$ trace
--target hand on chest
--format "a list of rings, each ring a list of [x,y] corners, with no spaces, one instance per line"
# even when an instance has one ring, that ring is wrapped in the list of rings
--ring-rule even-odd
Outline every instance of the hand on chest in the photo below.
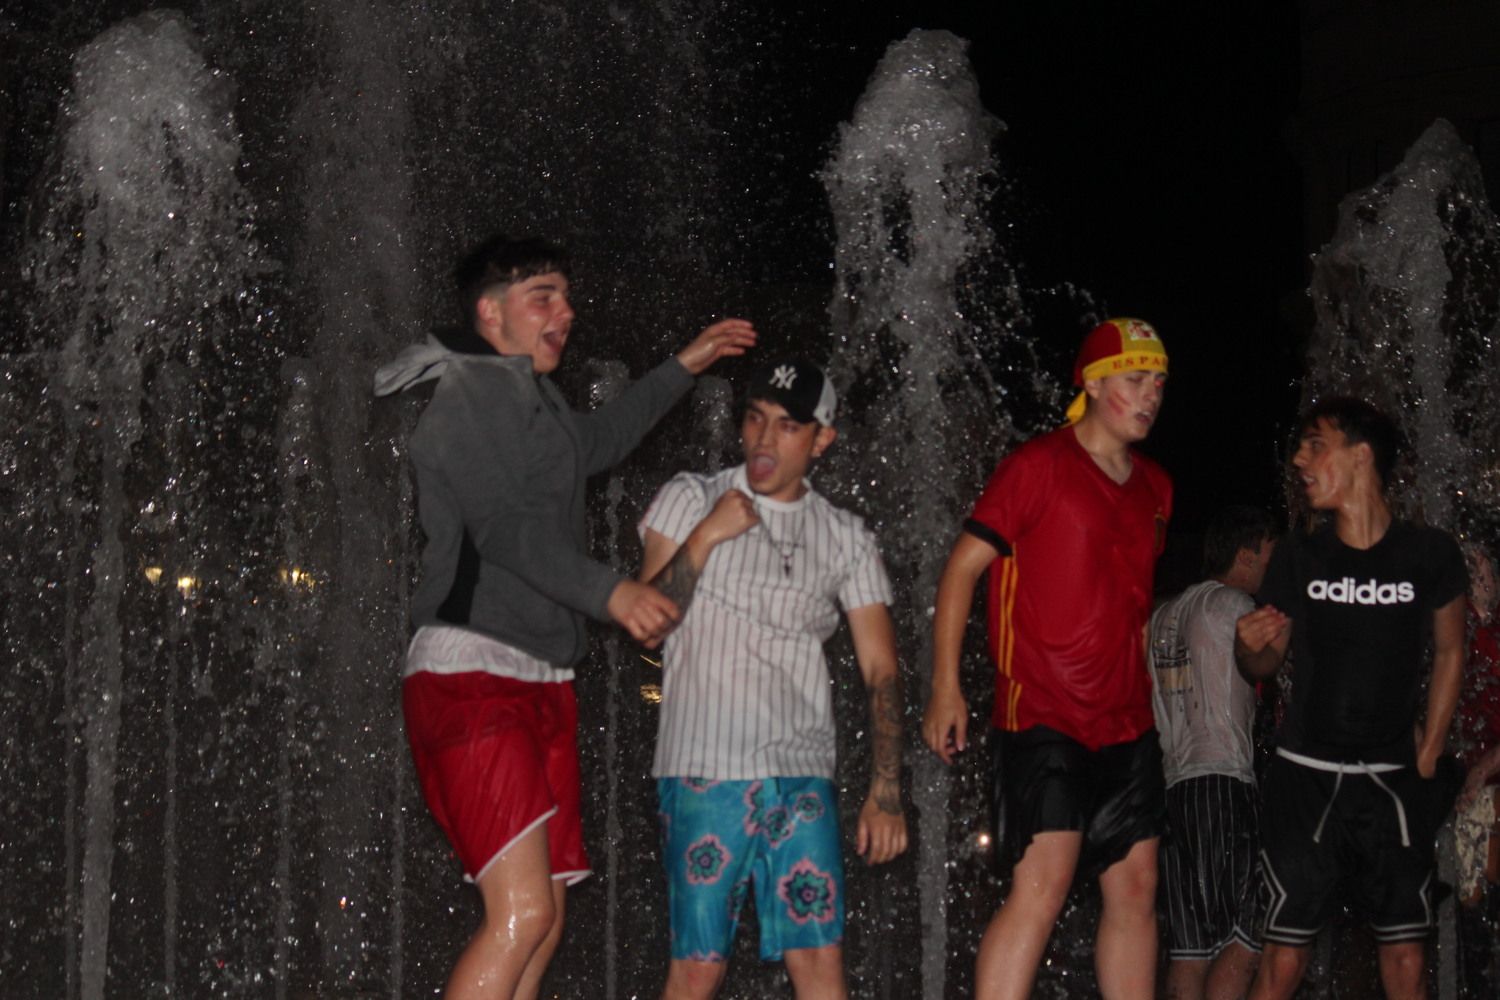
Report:
[[[800,630],[810,622],[837,615],[836,600],[841,577],[837,564],[836,548],[806,510],[761,511],[761,522],[743,534],[716,547],[705,565],[700,587],[713,594],[715,600],[754,620]]]

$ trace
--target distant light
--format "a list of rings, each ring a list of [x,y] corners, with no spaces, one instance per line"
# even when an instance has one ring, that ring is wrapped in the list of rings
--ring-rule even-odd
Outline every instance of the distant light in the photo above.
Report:
[[[176,586],[183,596],[188,596],[198,587],[199,581],[195,578],[188,575],[177,577]]]
[[[662,700],[662,691],[660,686],[655,684],[646,684],[641,686],[640,693],[643,702],[650,704],[660,704]]]
[[[163,568],[159,566],[149,566],[144,568],[144,574],[147,580],[154,586],[159,583],[163,574]]]
[[[986,832],[981,832],[975,837],[976,846],[982,850],[986,850],[991,846],[992,840],[990,833]]]
[[[318,585],[318,581],[310,572],[298,567],[289,567],[280,569],[279,574],[281,581],[291,587],[296,587],[310,590]]]

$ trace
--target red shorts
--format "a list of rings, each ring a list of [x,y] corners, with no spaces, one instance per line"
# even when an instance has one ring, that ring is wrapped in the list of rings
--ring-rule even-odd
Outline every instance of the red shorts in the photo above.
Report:
[[[591,874],[581,835],[579,766],[576,747],[577,707],[572,682],[540,683],[521,681],[481,672],[442,674],[422,671],[408,676],[403,683],[403,708],[408,738],[426,803],[460,859],[467,880],[477,880],[504,851],[539,823],[547,823],[551,877],[572,884]]]

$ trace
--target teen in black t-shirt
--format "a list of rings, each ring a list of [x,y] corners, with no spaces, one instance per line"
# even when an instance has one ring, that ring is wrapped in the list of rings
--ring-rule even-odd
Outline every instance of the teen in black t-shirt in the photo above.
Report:
[[[1256,681],[1275,675],[1293,649],[1291,701],[1264,784],[1262,843],[1268,905],[1265,949],[1252,998],[1291,997],[1305,972],[1311,943],[1329,915],[1341,885],[1366,914],[1379,944],[1380,974],[1387,996],[1424,995],[1423,943],[1432,926],[1433,842],[1441,811],[1433,807],[1435,771],[1462,682],[1466,570],[1457,544],[1446,533],[1394,520],[1383,491],[1395,459],[1397,432],[1388,418],[1361,400],[1339,397],[1322,400],[1305,415],[1294,460],[1310,509],[1331,514],[1327,524],[1307,536],[1291,535],[1276,548],[1260,597],[1266,603],[1237,622],[1236,657],[1242,671]],[[1430,634],[1434,651],[1424,727],[1417,724],[1422,652]]]

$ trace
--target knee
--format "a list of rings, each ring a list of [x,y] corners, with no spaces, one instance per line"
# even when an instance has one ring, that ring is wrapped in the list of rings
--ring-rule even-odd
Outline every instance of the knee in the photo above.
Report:
[[[785,952],[783,958],[790,976],[797,981],[815,981],[828,983],[842,980],[843,967],[841,945],[830,945],[825,947],[790,949]]]
[[[1423,976],[1425,969],[1425,957],[1422,942],[1403,942],[1401,943],[1381,946],[1379,950],[1379,962],[1382,980],[1388,995],[1410,995]]]
[[[557,906],[551,896],[539,895],[521,900],[513,900],[514,906],[493,908],[487,907],[481,933],[493,938],[504,940],[528,951],[535,951],[549,941],[555,942],[561,936],[563,917],[562,907]]]
[[[1132,851],[1130,855],[1107,870],[1101,878],[1101,889],[1107,906],[1128,908],[1133,910],[1154,909],[1157,895],[1158,872],[1154,847],[1149,850],[1143,849]]]
[[[1116,888],[1117,895],[1136,904],[1154,905],[1157,893],[1157,871],[1153,864],[1145,869],[1127,871]]]
[[[714,996],[723,980],[726,972],[726,962],[716,962],[675,959],[670,964],[667,982],[662,995],[663,1000],[700,1000]]]
[[[1283,991],[1288,987],[1295,987],[1300,981],[1304,971],[1307,957],[1306,949],[1268,945],[1260,959],[1257,979],[1258,983],[1262,981],[1272,987],[1276,995],[1291,995]]]
[[[1042,919],[1049,925],[1055,920],[1067,899],[1074,875],[1081,845],[1081,835],[1075,832],[1049,832],[1036,835],[1013,870],[1013,883],[1002,907],[1004,911],[1025,913],[1029,918]]]
[[[1058,878],[1017,878],[1005,900],[1004,907],[1014,908],[1045,922],[1049,925],[1057,919],[1068,897],[1072,881]]]

